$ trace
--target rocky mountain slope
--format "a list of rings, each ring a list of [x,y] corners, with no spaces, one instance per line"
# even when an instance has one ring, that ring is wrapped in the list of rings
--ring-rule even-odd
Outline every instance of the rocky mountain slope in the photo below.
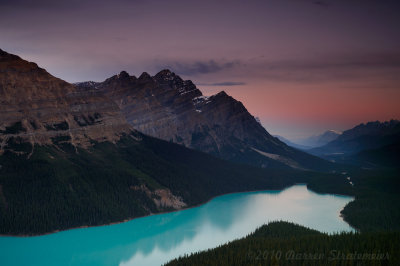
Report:
[[[209,97],[202,95],[201,91],[189,80],[183,80],[177,75],[168,70],[163,70],[154,76],[144,73],[137,78],[124,71],[100,83],[90,82],[84,82],[76,85],[83,90],[96,90],[101,91],[118,105],[128,122],[137,130],[151,136],[180,144],[232,161],[251,164],[263,167],[290,167],[300,169],[325,169],[330,166],[324,161],[288,146],[268,133],[262,126],[247,110],[242,103],[227,95],[224,91]]]
[[[0,154],[7,150],[11,150],[15,152],[31,152],[35,145],[69,142],[74,146],[89,146],[91,141],[117,141],[121,135],[131,131],[130,127],[120,112],[118,107],[115,103],[104,97],[98,91],[90,90],[81,90],[77,87],[64,81],[54,77],[34,63],[28,62],[15,55],[12,55],[0,50]]]

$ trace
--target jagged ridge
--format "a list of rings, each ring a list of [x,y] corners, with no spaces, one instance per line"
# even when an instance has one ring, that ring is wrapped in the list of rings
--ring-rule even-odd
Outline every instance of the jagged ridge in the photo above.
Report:
[[[152,77],[147,73],[142,73],[138,79],[124,71],[104,81],[90,86],[91,82],[76,84],[83,89],[91,89],[96,88],[117,103],[128,122],[137,130],[154,137],[184,145],[187,147],[199,150],[230,160],[252,164],[263,167],[291,167],[304,169],[309,168],[326,168],[327,163],[317,158],[292,148],[270,135],[262,126],[247,110],[242,103],[229,96],[223,91],[210,97],[204,96],[191,80],[184,80],[170,70],[164,69]]]

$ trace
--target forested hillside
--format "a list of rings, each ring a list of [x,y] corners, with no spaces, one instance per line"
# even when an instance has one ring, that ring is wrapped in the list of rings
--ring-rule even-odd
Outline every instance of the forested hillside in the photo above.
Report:
[[[355,200],[346,205],[342,213],[346,221],[363,232],[376,231],[391,231],[393,230],[400,231],[400,174],[399,169],[378,169],[372,170],[358,169],[346,174],[351,176],[351,181],[354,185]]]
[[[183,257],[173,260],[165,265],[171,266],[186,265],[225,265],[229,266],[238,265],[391,265],[395,266],[400,264],[400,257],[398,251],[400,248],[400,233],[379,232],[371,233],[342,233],[331,235],[324,234],[292,223],[284,222],[275,222],[262,226],[253,233],[246,237],[221,246],[217,248]]]
[[[344,177],[336,175],[322,174],[292,170],[279,170],[265,169],[232,163],[182,146],[153,138],[137,133],[131,133],[115,144],[108,142],[94,143],[90,149],[82,149],[60,139],[54,139],[54,145],[35,145],[32,154],[23,153],[16,155],[15,150],[32,150],[29,143],[14,143],[13,152],[6,151],[0,158],[0,233],[16,235],[27,234],[38,234],[81,226],[100,225],[159,212],[175,210],[203,203],[215,196],[231,192],[271,189],[281,189],[294,183],[321,180],[333,187],[344,188],[338,192],[352,193]]]

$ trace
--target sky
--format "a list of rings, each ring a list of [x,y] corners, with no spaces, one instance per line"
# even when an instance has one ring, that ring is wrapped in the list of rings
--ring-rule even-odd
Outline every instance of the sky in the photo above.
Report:
[[[16,54],[27,60],[35,62],[52,74],[69,82],[88,81],[101,81],[123,70],[138,77],[144,71],[154,74],[167,67],[183,78],[192,80],[206,96],[223,90],[244,104],[253,115],[259,118],[266,129],[272,134],[278,134],[293,140],[320,133],[329,129],[344,130],[364,122],[380,120],[400,119],[400,8],[400,1],[388,0],[241,0],[204,0],[200,1],[182,0],[112,0],[71,0],[67,1],[45,0],[0,0],[0,49]]]

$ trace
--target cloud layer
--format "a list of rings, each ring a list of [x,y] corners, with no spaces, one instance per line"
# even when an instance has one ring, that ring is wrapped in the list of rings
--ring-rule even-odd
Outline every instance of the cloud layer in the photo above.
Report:
[[[240,61],[231,61],[225,62],[223,61],[219,62],[215,60],[209,60],[207,61],[180,62],[176,61],[175,62],[167,63],[162,64],[158,67],[159,69],[168,68],[174,71],[174,72],[189,76],[193,76],[205,74],[215,73],[232,69],[240,65]]]

